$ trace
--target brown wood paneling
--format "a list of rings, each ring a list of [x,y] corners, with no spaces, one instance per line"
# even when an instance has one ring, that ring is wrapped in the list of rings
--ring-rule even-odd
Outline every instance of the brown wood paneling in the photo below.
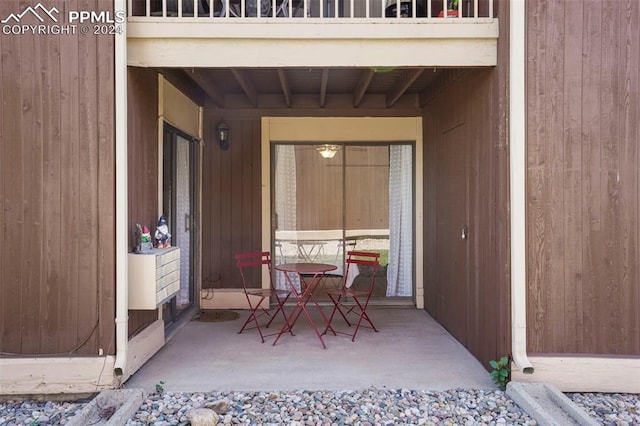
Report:
[[[61,252],[61,259],[65,259],[63,266],[63,272],[60,278],[62,288],[60,300],[60,314],[63,318],[60,324],[68,324],[67,333],[60,333],[59,342],[60,347],[73,347],[78,338],[78,334],[73,325],[77,321],[79,300],[81,290],[77,272],[80,252],[78,233],[78,225],[80,210],[80,205],[76,195],[80,184],[78,152],[81,146],[77,133],[80,125],[78,98],[79,89],[77,81],[77,72],[79,65],[79,52],[77,48],[65,49],[60,48],[61,77],[61,93],[66,94],[60,98],[61,122],[61,142],[60,146],[61,154],[61,193],[60,204],[64,206],[60,220],[61,232],[60,248]],[[75,2],[68,6],[73,7],[78,6]],[[68,238],[73,235],[77,238]]]
[[[21,236],[24,240],[23,250],[30,250],[31,243],[36,247],[41,247],[41,239],[43,207],[41,198],[43,181],[41,166],[43,162],[42,151],[43,140],[40,126],[32,125],[42,120],[42,112],[40,108],[41,84],[37,81],[36,70],[40,68],[40,53],[39,44],[36,36],[27,35],[21,37],[20,50],[33,53],[22,57],[21,70],[24,82],[17,100],[22,105],[21,130],[22,147],[21,160],[25,166],[21,178],[23,208],[22,213],[23,228]],[[30,353],[37,353],[40,349],[40,331],[39,320],[41,304],[46,303],[41,292],[42,265],[43,257],[42,250],[35,250],[29,254],[29,262],[21,262],[22,270],[21,274],[23,288],[21,294],[23,308],[20,313],[21,317],[21,350]]]
[[[146,225],[153,234],[157,222],[158,194],[158,123],[157,119],[158,103],[158,75],[156,71],[144,68],[129,67],[128,72],[128,203],[129,242],[130,252],[135,246],[135,224]],[[129,312],[129,336],[133,335],[158,318],[156,310],[142,311],[133,311]]]
[[[564,130],[565,143],[563,156],[567,166],[564,171],[564,196],[563,205],[565,213],[563,219],[565,246],[566,252],[581,253],[583,246],[582,238],[576,237],[581,235],[583,223],[583,207],[581,199],[582,173],[581,167],[582,159],[581,133],[582,117],[581,111],[573,107],[580,99],[582,91],[582,69],[570,67],[561,70],[563,84],[566,89],[563,94],[565,99],[561,104],[561,116],[565,122],[573,123],[569,128]],[[565,266],[565,277],[575,277],[567,280],[566,293],[576,295],[573,302],[564,304],[566,318],[576,317],[576,321],[564,321],[564,334],[568,337],[567,344],[573,347],[580,347],[584,336],[582,332],[584,325],[580,314],[583,309],[581,288],[582,282],[581,266],[582,256],[569,257]],[[582,55],[581,38],[568,36],[564,38],[568,47],[563,53],[563,62],[580,63]],[[582,33],[582,20],[566,19],[564,32],[569,35]],[[579,14],[583,13],[584,4],[579,1],[575,4],[560,12],[564,14],[568,12]]]
[[[103,218],[104,222],[97,233],[97,259],[112,259],[112,263],[97,262],[97,282],[114,283],[109,286],[101,286],[99,293],[99,304],[98,309],[109,317],[115,317],[116,294],[115,290],[115,251],[113,246],[115,231],[115,197],[98,197],[96,201],[98,211],[112,212]],[[114,191],[115,151],[115,143],[104,143],[104,141],[115,141],[115,126],[102,124],[98,122],[97,127],[98,136],[97,157],[97,194],[106,194]],[[115,97],[113,88],[115,87],[115,73],[104,74],[98,89],[97,117],[104,117],[115,116]],[[110,69],[113,65],[114,58],[109,55],[102,55],[101,52],[112,52],[115,48],[115,39],[110,37],[98,37],[96,43],[97,69]],[[104,347],[105,354],[115,354],[115,326],[109,322],[101,321],[99,327],[99,336],[105,336],[108,345]],[[98,0],[95,4],[97,10]]]
[[[255,178],[260,176],[260,132],[253,130],[254,126],[260,127],[260,119],[234,120],[225,117],[225,122],[230,126],[230,149],[222,151],[215,136],[215,128],[221,119],[221,116],[213,116],[206,114],[204,123],[203,182],[203,217],[202,221],[203,239],[203,272],[204,286],[218,288],[241,287],[240,278],[232,256],[237,252],[257,251],[261,249],[260,237],[261,233],[260,218],[253,213],[254,209],[261,212],[260,183],[255,184]]]
[[[583,178],[585,192],[582,203],[585,214],[582,222],[584,231],[584,237],[583,260],[584,264],[582,293],[585,301],[593,301],[596,297],[597,281],[596,277],[602,276],[599,234],[601,234],[600,183],[600,173],[587,173]],[[600,83],[601,74],[601,15],[602,3],[595,2],[584,10],[584,45],[582,50],[588,59],[588,66],[582,69],[585,87],[597,87]],[[600,146],[598,142],[600,138],[600,91],[591,89],[583,92],[583,100],[592,106],[582,112],[584,118],[583,155],[581,168],[595,171],[601,168]],[[594,303],[583,303],[583,348],[595,347],[596,338],[597,318],[593,311]],[[528,345],[532,348],[543,348],[543,336],[534,335],[535,339]],[[537,128],[545,123],[532,123],[530,127]],[[529,306],[528,310],[535,313],[539,306],[533,307]],[[530,280],[535,289],[539,286],[538,281]],[[537,18],[540,22],[545,18],[542,14],[538,14]],[[541,43],[536,47],[543,47]],[[533,115],[535,110],[528,114]],[[532,297],[537,293],[532,292]]]
[[[80,183],[77,193],[80,211],[84,213],[78,216],[78,236],[93,235],[93,238],[80,238],[79,243],[78,266],[78,278],[81,288],[78,294],[79,303],[78,314],[81,318],[97,318],[98,307],[97,292],[97,232],[93,225],[92,218],[96,216],[98,209],[97,185],[98,157],[98,143],[78,147],[78,178]],[[77,130],[79,141],[88,140],[98,129],[97,121],[98,93],[98,87],[86,77],[97,69],[97,42],[88,38],[78,37],[78,54],[80,59],[78,63],[78,104],[79,126]],[[97,325],[95,321],[83,321],[78,324],[78,335],[90,335],[90,343],[95,344],[92,329]],[[78,1],[78,7],[90,9],[94,4],[90,2]]]
[[[621,306],[620,316],[616,318],[621,324],[625,324],[629,332],[623,332],[619,341],[614,344],[620,352],[640,354],[640,280],[640,248],[638,247],[640,239],[640,206],[638,199],[640,192],[639,182],[640,176],[638,143],[640,139],[640,31],[638,24],[640,20],[640,5],[636,4],[621,4],[622,25],[620,32],[619,60],[616,65],[610,68],[612,72],[616,72],[621,86],[620,101],[617,105],[619,109],[619,135],[620,167],[624,176],[621,187],[621,263],[618,299],[611,304],[615,307]]]
[[[508,236],[508,158],[505,154],[505,142],[499,140],[506,137],[505,105],[499,94],[504,92],[504,71],[498,68],[490,70],[468,70],[463,74],[452,69],[450,78],[444,75],[445,86],[426,98],[424,121],[425,143],[425,309],[462,343],[488,368],[488,360],[510,353],[509,311]],[[462,229],[466,224],[468,231],[467,240],[461,239]]]
[[[220,257],[221,241],[219,237],[220,215],[219,207],[222,203],[220,187],[224,183],[220,165],[224,154],[220,149],[215,138],[215,128],[220,118],[210,118],[206,116],[204,123],[203,175],[203,183],[202,223],[203,257],[202,267],[203,287],[223,286],[220,264]],[[231,277],[226,277],[228,283]]]
[[[469,300],[469,269],[468,250],[469,240],[463,240],[461,236],[463,227],[468,225],[468,191],[469,179],[467,175],[469,166],[469,143],[464,134],[464,126],[454,122],[452,127],[444,131],[436,144],[435,154],[436,158],[435,182],[437,189],[432,209],[436,219],[435,233],[431,236],[436,239],[435,263],[437,267],[435,280],[439,285],[436,297],[438,321],[463,344],[467,345],[468,327],[466,318],[469,314],[466,304]],[[445,100],[443,108],[451,107],[449,100]]]
[[[0,112],[2,157],[0,197],[3,201],[2,241],[11,241],[11,250],[3,249],[0,255],[2,275],[0,287],[1,319],[0,350],[3,354],[32,355],[97,355],[101,349],[113,354],[113,332],[115,279],[114,226],[114,170],[113,37],[90,35],[21,35],[2,36],[0,48],[3,60],[0,67],[3,107]],[[0,16],[21,12],[26,6],[20,1],[3,1],[0,7]],[[99,10],[97,1],[83,2],[68,1],[67,8]],[[58,6],[53,2],[42,1],[45,7]],[[110,4],[100,4],[100,10],[109,10]],[[34,18],[26,16],[23,23]]]
[[[637,24],[640,12],[640,3],[630,2],[589,1],[568,3],[548,2],[527,2],[528,70],[527,176],[528,300],[528,348],[530,352],[557,353],[636,354],[640,352],[640,320],[637,307],[640,303],[638,237],[638,142],[639,128],[640,30]]]
[[[58,315],[52,315],[45,309],[41,309],[40,315],[47,320],[41,331],[42,353],[56,352],[58,341],[58,332],[61,322],[61,308],[63,295],[60,286],[55,283],[60,279],[62,272],[61,250],[60,243],[62,237],[60,220],[62,215],[60,175],[62,175],[60,146],[61,114],[61,108],[55,106],[57,99],[56,94],[61,91],[60,80],[56,79],[43,86],[42,97],[42,109],[47,112],[42,118],[42,134],[47,135],[53,143],[44,145],[43,157],[48,160],[44,162],[43,171],[44,182],[43,195],[43,204],[48,206],[48,214],[58,219],[43,230],[43,244],[44,258],[49,260],[49,265],[45,266],[46,276],[42,278],[45,286],[45,297],[48,308],[52,313],[57,311]],[[41,47],[42,69],[46,69],[48,75],[60,75],[61,66],[59,48],[59,38],[40,38]]]
[[[157,221],[158,195],[158,122],[157,118],[158,104],[158,76],[155,71],[143,68],[128,67],[128,180],[129,184],[128,195],[129,209],[128,213],[129,225],[129,242],[130,252],[135,246],[135,236],[134,231],[136,223],[147,226],[153,232]]]
[[[8,250],[8,244],[3,244],[0,250],[2,254],[2,273],[0,277],[2,281],[0,299],[2,306],[0,314],[2,320],[0,348],[3,352],[20,352],[21,342],[22,272],[22,253],[24,249],[22,209],[23,199],[21,177],[25,173],[21,158],[22,154],[21,133],[21,116],[19,107],[12,108],[4,105],[0,113],[2,117],[2,143],[0,147],[2,151],[0,172],[3,182],[1,199],[3,204],[3,238],[4,242],[13,241],[12,249]],[[21,74],[21,62],[17,60],[1,60],[0,64],[2,81],[3,99],[20,99],[23,81],[14,77]],[[3,58],[20,56],[21,43],[19,37],[0,37]],[[18,6],[18,1],[0,4],[0,10],[5,16]]]
[[[504,95],[510,77],[509,68],[509,36],[510,30],[509,13],[510,1],[497,1],[494,15],[500,18],[500,25],[498,43],[498,58],[496,70],[496,81],[484,107],[493,109],[499,118],[495,126],[487,127],[487,138],[495,143],[495,148],[487,157],[495,159],[495,200],[497,208],[492,211],[496,225],[494,236],[495,240],[488,243],[496,248],[495,260],[492,253],[483,253],[485,262],[491,263],[495,261],[497,269],[495,282],[496,294],[495,298],[490,292],[481,293],[483,298],[482,305],[489,306],[497,304],[499,308],[495,310],[496,324],[493,328],[490,321],[485,320],[487,326],[483,326],[483,332],[488,340],[495,343],[494,349],[487,345],[484,359],[491,355],[491,351],[498,355],[510,353],[512,332],[511,325],[511,291],[510,280],[511,276],[510,259],[510,218],[509,209],[502,207],[510,204],[509,183],[510,179],[509,152],[509,121],[503,118],[508,116],[509,106],[509,97]]]

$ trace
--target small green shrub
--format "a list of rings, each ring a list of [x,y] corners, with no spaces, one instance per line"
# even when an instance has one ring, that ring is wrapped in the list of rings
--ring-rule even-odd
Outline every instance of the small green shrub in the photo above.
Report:
[[[493,360],[489,361],[490,365],[493,369],[490,374],[494,382],[499,386],[501,390],[505,390],[507,384],[510,380],[510,371],[509,365],[510,361],[509,356],[505,355],[497,361]]]
[[[164,392],[164,384],[165,382],[161,380],[157,384],[156,382],[155,389],[156,393],[162,395]]]

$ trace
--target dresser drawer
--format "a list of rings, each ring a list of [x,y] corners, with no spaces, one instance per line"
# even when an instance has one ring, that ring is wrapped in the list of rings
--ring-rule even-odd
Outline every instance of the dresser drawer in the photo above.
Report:
[[[128,257],[128,309],[145,310],[153,310],[168,299],[174,296],[180,290],[180,250],[178,246],[164,249],[155,249],[151,252],[142,254],[130,253]]]

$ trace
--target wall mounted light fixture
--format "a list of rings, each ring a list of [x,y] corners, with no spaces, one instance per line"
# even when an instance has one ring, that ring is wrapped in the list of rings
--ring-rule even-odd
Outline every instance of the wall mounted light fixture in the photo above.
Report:
[[[226,150],[230,147],[229,136],[229,127],[222,119],[218,124],[216,128],[216,135],[221,149]]]

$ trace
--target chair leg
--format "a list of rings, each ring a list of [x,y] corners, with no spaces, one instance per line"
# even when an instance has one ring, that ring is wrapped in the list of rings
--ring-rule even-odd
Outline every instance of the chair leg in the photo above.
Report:
[[[292,328],[284,310],[284,305],[287,301],[289,297],[282,299],[276,296],[278,303],[278,307],[273,315],[267,310],[261,307],[262,304],[266,297],[262,297],[255,305],[251,305],[251,300],[247,297],[250,310],[249,316],[238,333],[239,334],[246,330],[250,330],[257,329],[262,343],[266,342],[264,338],[275,335],[279,333],[264,334],[261,327],[268,328],[276,317],[281,313],[289,333],[294,336]],[[263,326],[260,326],[259,319],[263,314],[270,318],[267,324]],[[249,328],[249,326],[252,322],[256,325]]]
[[[338,310],[337,306],[338,306],[340,300],[340,296],[338,296],[338,300],[336,301],[333,296],[332,294],[328,293],[328,295],[332,302],[334,306],[333,307],[330,315],[327,321],[327,324],[324,330],[321,334],[323,335],[327,333],[327,331],[331,330],[331,332],[336,336],[336,332],[331,325],[336,312]]]
[[[261,330],[255,310],[251,310],[249,316],[246,321],[242,327],[240,331],[238,331],[238,334],[241,334],[243,331],[248,330],[257,329],[262,343],[264,343],[264,337]],[[250,322],[254,322],[255,326],[253,327],[247,328]]]
[[[378,332],[378,330],[373,323],[367,314],[366,309],[368,305],[369,299],[365,302],[364,307],[356,297],[353,297],[354,300],[360,311],[358,321],[352,337],[352,342],[354,342],[358,331],[362,323],[363,319],[367,321],[375,332]]]
[[[282,300],[279,296],[275,295],[277,302],[278,308],[269,321],[266,326],[268,328],[276,317],[278,316],[278,313],[281,313],[285,323],[288,328],[291,335],[294,336],[294,334],[287,318],[286,314],[284,310],[284,305],[288,300],[291,294],[289,294]]]
[[[258,319],[258,309],[261,309],[260,307],[265,297],[261,298],[254,307],[251,302],[247,295],[248,305],[249,303],[250,312],[249,316],[238,333],[239,334],[246,330],[257,329],[262,343],[264,343],[264,336],[261,329]],[[255,327],[246,328],[250,322],[255,322]],[[263,313],[264,313],[264,309],[262,309]]]
[[[274,320],[281,309],[281,306],[279,306],[275,313],[272,316],[271,314],[267,312],[266,314],[270,317],[270,319],[265,326],[265,328],[268,328]]]
[[[254,315],[255,317],[253,310],[250,310],[249,316],[241,328],[238,332],[238,334],[241,334],[246,328],[248,324],[252,321],[254,321]]]
[[[341,306],[345,308],[347,307],[343,305],[342,299],[342,295],[341,294],[338,298],[337,302],[334,301],[334,306],[340,314],[344,320],[347,325],[347,326],[351,327],[352,325],[350,321],[348,320],[347,315],[351,310],[350,308],[345,314],[341,308]],[[346,295],[345,298],[346,300]]]

